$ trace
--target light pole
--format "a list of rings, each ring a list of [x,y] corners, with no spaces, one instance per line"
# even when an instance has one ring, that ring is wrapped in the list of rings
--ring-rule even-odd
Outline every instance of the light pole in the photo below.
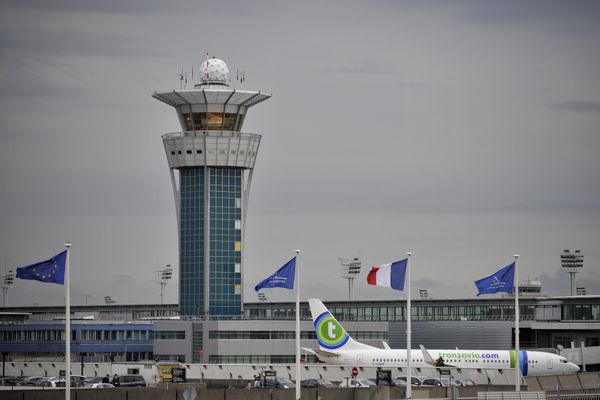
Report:
[[[172,277],[173,269],[170,264],[167,264],[165,268],[155,271],[157,281],[160,285],[160,290],[161,304],[165,304],[166,290],[166,286],[168,282]]]
[[[14,284],[14,280],[15,276],[12,270],[9,270],[6,274],[0,277],[0,278],[2,282],[2,304],[4,308],[7,304],[7,297],[8,289]]]
[[[358,257],[351,260],[340,258],[341,268],[341,275],[343,279],[348,279],[348,293],[349,297],[348,300],[352,300],[353,294],[353,282],[356,277],[360,274],[361,266],[361,262]]]
[[[561,255],[560,254],[562,268],[570,275],[570,295],[575,297],[576,293],[576,285],[575,274],[581,272],[583,266],[584,256],[581,250],[576,250],[572,252],[568,249],[565,249]]]

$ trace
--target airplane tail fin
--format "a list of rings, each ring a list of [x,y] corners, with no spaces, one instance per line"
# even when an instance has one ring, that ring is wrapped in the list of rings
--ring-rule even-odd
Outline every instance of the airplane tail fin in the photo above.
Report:
[[[370,349],[374,347],[356,341],[351,338],[346,331],[319,299],[308,299],[317,338],[320,349],[329,352],[337,350],[347,350]]]

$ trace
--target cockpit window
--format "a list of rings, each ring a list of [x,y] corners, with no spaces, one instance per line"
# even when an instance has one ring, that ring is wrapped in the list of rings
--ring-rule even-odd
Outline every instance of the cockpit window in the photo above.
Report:
[[[567,361],[566,359],[561,359],[559,360],[561,363],[565,363],[566,365]]]

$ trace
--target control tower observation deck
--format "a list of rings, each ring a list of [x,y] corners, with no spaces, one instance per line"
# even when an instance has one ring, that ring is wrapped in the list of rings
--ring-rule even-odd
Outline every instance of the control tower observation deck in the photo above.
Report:
[[[200,68],[200,82],[192,89],[173,90],[153,93],[152,97],[175,108],[183,132],[163,134],[162,138],[169,166],[175,199],[179,237],[179,301],[180,315],[200,317],[204,319],[238,317],[242,314],[244,256],[244,233],[247,205],[253,170],[259,147],[261,135],[241,132],[244,120],[250,107],[268,99],[271,95],[258,91],[238,90],[229,87],[229,69],[221,59],[212,58],[205,61]]]

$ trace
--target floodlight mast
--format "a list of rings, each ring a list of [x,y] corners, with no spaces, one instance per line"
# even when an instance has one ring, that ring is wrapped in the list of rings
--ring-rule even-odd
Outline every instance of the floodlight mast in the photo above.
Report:
[[[166,290],[166,286],[168,282],[172,277],[173,269],[170,264],[167,264],[165,268],[155,271],[156,277],[157,277],[157,281],[160,285],[160,292],[161,304],[165,304]]]
[[[361,262],[357,256],[353,260],[341,258],[339,258],[341,265],[341,277],[344,279],[348,279],[348,292],[349,300],[352,300],[353,296],[353,283],[355,278],[360,274],[361,266]]]
[[[562,254],[560,255],[562,268],[570,275],[570,295],[573,296],[577,295],[576,288],[576,282],[575,275],[581,271],[583,267],[584,257],[583,253],[579,250],[570,251],[569,249],[564,249]]]
[[[2,283],[2,304],[4,308],[7,304],[7,299],[8,289],[14,284],[14,280],[15,276],[12,270],[7,271],[4,275],[0,276],[0,279]]]

